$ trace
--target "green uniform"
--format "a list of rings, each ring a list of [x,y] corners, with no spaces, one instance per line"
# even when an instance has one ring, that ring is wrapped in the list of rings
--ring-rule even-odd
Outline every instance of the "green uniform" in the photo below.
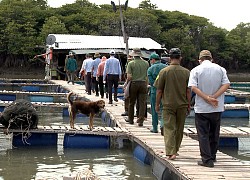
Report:
[[[140,57],[135,57],[135,59],[134,60],[129,62],[127,68],[127,74],[131,74],[132,76],[129,92],[129,103],[128,116],[130,124],[134,123],[134,108],[136,100],[138,100],[139,105],[137,106],[139,107],[138,112],[139,110],[138,117],[138,121],[139,125],[142,125],[144,120],[145,111],[146,111],[147,91],[147,70],[149,66],[148,62],[139,58]]]
[[[166,155],[173,155],[177,153],[179,149],[182,139],[185,120],[188,106],[187,91],[190,71],[176,64],[173,64],[160,71],[159,75],[154,85],[160,90],[162,90],[163,117],[164,125],[164,136]]]
[[[165,68],[167,65],[160,62],[161,61],[156,61],[148,70],[147,75],[148,73],[148,78],[150,86],[150,99],[152,115],[152,122],[153,130],[154,132],[158,132],[158,114],[155,110],[156,96],[156,92],[157,90],[155,86],[154,87],[154,83],[161,69]],[[163,127],[163,122],[161,117],[160,123],[161,121],[160,126]]]

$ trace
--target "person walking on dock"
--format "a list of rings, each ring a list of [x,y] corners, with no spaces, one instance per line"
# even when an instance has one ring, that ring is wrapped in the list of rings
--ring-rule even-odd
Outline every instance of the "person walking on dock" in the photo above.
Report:
[[[93,62],[92,55],[90,54],[86,54],[86,59],[83,61],[81,69],[79,73],[79,74],[83,73],[81,72],[84,71],[84,75],[85,85],[88,95],[91,95],[91,78],[92,74],[91,76],[93,66]]]
[[[199,144],[200,148],[200,153],[202,161],[198,161],[198,165],[209,167],[214,167],[214,162],[216,162],[216,153],[218,148],[221,118],[221,114],[224,110],[224,92],[230,87],[230,82],[227,76],[226,71],[223,67],[211,62],[212,60],[212,56],[211,52],[207,50],[202,50],[199,55],[199,59],[200,65],[191,70],[188,86],[191,87],[192,91],[196,93],[194,109],[195,113],[195,123],[197,131]]]
[[[99,96],[99,84],[96,79],[97,75],[98,64],[99,65],[101,63],[100,54],[101,53],[97,52],[94,54],[94,58],[95,58],[93,63],[92,74],[92,85],[94,88],[96,95],[97,96]]]
[[[114,101],[118,102],[117,96],[117,92],[119,80],[120,82],[121,80],[122,73],[121,68],[120,61],[116,58],[115,57],[115,52],[116,51],[112,50],[110,52],[110,58],[106,61],[103,74],[104,82],[107,78],[109,97],[109,104],[111,104],[113,103],[112,96],[112,89],[114,86]]]
[[[178,152],[182,141],[185,119],[187,114],[190,110],[189,106],[191,97],[190,89],[188,87],[188,83],[190,71],[184,67],[180,66],[181,58],[182,60],[180,48],[172,48],[169,52],[170,58],[170,62],[171,62],[169,66],[161,70],[154,84],[157,89],[156,100],[156,112],[160,113],[160,104],[162,99],[163,112],[164,130],[165,151],[168,159],[172,160],[176,158],[177,152]]]
[[[74,84],[74,80],[76,75],[75,75],[77,68],[77,63],[75,58],[74,57],[73,52],[69,52],[69,57],[67,58],[66,65],[66,72],[68,80],[68,84],[70,82],[72,82],[73,86]]]
[[[155,53],[152,53],[149,59],[151,64],[151,68],[150,66],[147,72],[150,86],[150,99],[152,115],[152,128],[150,131],[154,133],[158,133],[158,114],[155,110],[156,96],[156,92],[157,90],[155,86],[154,88],[154,83],[161,69],[162,69],[168,66],[167,65],[162,63],[161,63],[159,55]],[[163,122],[161,118],[160,122],[160,126],[161,134],[163,134]],[[161,107],[160,114],[162,111],[162,105],[161,103]],[[162,119],[162,116],[161,117]]]
[[[138,126],[143,126],[144,118],[146,109],[147,95],[148,90],[147,87],[148,84],[147,71],[149,67],[149,63],[141,58],[142,56],[141,50],[139,48],[135,48],[130,54],[134,59],[128,63],[126,71],[127,75],[127,80],[125,81],[132,81],[130,82],[129,95],[129,104],[128,115],[128,119],[124,119],[129,123],[134,125],[134,109],[136,101],[136,99],[138,104],[139,102],[138,109],[138,118],[137,120]]]
[[[106,58],[107,60],[106,56],[103,56],[101,60],[101,62],[98,66],[96,79],[99,85],[101,98],[104,98],[104,87],[105,87],[105,93],[107,94],[108,92],[108,90],[107,83],[104,84],[106,85],[104,85],[103,78],[104,80],[103,75],[104,67],[106,62]],[[107,98],[109,96],[106,96],[106,97]]]

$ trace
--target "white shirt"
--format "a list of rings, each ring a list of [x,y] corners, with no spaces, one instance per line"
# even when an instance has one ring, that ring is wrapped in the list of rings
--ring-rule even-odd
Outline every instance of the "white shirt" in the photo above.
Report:
[[[87,58],[89,59],[85,59],[82,64],[82,66],[80,72],[81,73],[84,69],[86,75],[88,72],[92,72],[93,65],[94,61],[92,58]]]
[[[204,60],[200,65],[191,70],[189,80],[188,86],[190,87],[194,86],[198,88],[203,92],[209,95],[213,95],[222,85],[230,83],[230,82],[227,76],[226,71],[224,68],[208,60]],[[216,99],[220,102],[218,102],[218,107],[216,108],[211,105],[204,100],[204,99],[197,95],[196,94],[195,101],[195,105],[194,107],[195,113],[206,113],[219,112],[223,112],[224,110],[224,93]]]

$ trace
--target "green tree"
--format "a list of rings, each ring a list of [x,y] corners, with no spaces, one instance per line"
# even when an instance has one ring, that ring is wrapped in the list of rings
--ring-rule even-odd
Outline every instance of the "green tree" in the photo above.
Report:
[[[157,9],[158,8],[156,4],[152,4],[150,0],[146,0],[142,1],[139,5],[139,9],[148,9],[152,10],[153,9]]]
[[[64,23],[62,23],[60,19],[55,16],[52,16],[47,19],[46,20],[42,28],[40,36],[40,40],[39,38],[41,44],[44,44],[45,40],[49,34],[67,34],[68,32],[68,30],[66,28]]]

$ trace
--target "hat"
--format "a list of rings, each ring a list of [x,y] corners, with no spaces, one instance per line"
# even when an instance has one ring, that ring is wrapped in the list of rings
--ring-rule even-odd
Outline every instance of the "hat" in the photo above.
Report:
[[[111,55],[115,55],[115,51],[113,50],[111,50],[109,54]]]
[[[94,55],[95,59],[97,57],[100,57],[101,56],[99,52],[96,52]]]
[[[169,55],[181,55],[181,50],[178,48],[172,48],[171,50],[170,48]]]
[[[160,59],[159,55],[155,53],[152,53],[149,58],[151,61],[152,59],[159,60]]]
[[[133,56],[140,56],[141,58],[142,55],[141,50],[138,48],[134,48],[130,54],[128,55]]]
[[[202,50],[199,55],[199,59],[203,58],[201,57],[207,57],[205,56],[212,58],[211,52],[207,50]]]

